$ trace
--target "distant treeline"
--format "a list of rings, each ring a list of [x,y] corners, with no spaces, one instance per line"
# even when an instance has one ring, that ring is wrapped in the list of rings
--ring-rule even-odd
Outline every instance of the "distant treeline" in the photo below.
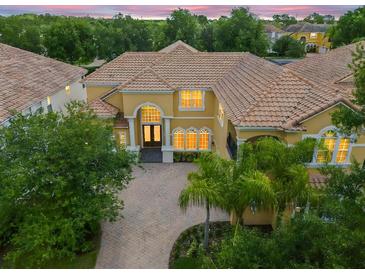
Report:
[[[119,14],[110,19],[83,17],[52,16],[48,14],[42,15],[25,14],[6,17],[0,17],[0,42],[4,43],[67,62],[75,64],[84,64],[92,62],[96,58],[110,60],[126,51],[156,51],[179,39],[202,51],[247,51],[260,56],[265,56],[270,45],[264,30],[264,22],[244,8],[232,9],[231,16],[223,16],[216,20],[211,20],[203,15],[194,15],[189,10],[180,9],[173,11],[166,20],[141,20]],[[333,38],[334,46],[351,43],[354,39],[365,37],[365,6],[353,12],[349,12],[342,16],[338,22],[334,24],[329,33]],[[274,15],[272,23],[279,27],[284,27],[298,22],[294,17],[283,14],[281,15]],[[315,13],[307,17],[304,21],[314,23],[334,23],[334,18],[329,15],[322,16]]]

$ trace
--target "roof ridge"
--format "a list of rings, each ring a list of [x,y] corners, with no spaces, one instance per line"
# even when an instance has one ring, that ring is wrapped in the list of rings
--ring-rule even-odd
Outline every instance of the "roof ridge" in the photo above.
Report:
[[[246,108],[248,109],[242,113],[241,114],[239,118],[240,121],[244,115],[248,113],[254,108],[256,108],[256,107],[261,100],[261,99],[265,97],[269,94],[272,93],[273,88],[271,88],[275,85],[278,85],[278,82],[281,78],[283,74],[285,72],[284,68],[283,70],[277,78],[269,83],[268,84],[264,90],[256,100],[252,103],[250,107]]]
[[[309,85],[313,88],[317,88],[326,93],[334,92],[335,99],[334,102],[338,100],[344,99],[341,93],[336,89],[335,90],[331,89],[326,89],[320,85],[311,81],[308,79],[297,74],[291,70],[286,68],[283,69],[286,71],[301,81],[302,81]],[[283,128],[285,129],[289,127],[293,127],[295,123],[299,122],[304,119],[290,119],[290,117],[292,117],[294,112],[297,108],[312,92],[310,90],[305,92],[305,95],[301,97],[301,99],[297,101],[295,106],[292,107],[287,116],[287,121],[284,125],[283,123]],[[320,108],[315,108],[311,113],[315,113],[322,110],[323,107],[318,107]],[[311,114],[307,117],[309,117],[313,114]],[[331,105],[331,103],[328,104]]]

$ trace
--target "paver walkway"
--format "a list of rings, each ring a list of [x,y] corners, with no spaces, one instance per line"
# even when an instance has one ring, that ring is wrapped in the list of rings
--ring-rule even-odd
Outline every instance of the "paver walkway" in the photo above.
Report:
[[[183,213],[178,206],[178,195],[187,182],[187,174],[196,168],[194,164],[186,163],[164,164],[149,163],[143,165],[143,169],[136,167],[133,173],[135,179],[130,184],[128,188],[122,192],[120,196],[126,204],[122,214],[124,218],[114,223],[104,223],[100,250],[95,268],[167,268],[171,249],[175,241],[182,231],[193,225],[204,222],[205,218],[205,208],[188,208],[187,212]],[[212,220],[228,220],[227,214],[218,210],[211,213]]]

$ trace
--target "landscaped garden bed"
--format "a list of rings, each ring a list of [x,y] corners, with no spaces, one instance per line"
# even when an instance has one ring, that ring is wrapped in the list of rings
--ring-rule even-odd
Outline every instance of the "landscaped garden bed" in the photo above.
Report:
[[[204,224],[203,223],[191,227],[182,232],[174,244],[169,259],[169,268],[178,269],[189,269],[202,268],[204,263],[199,255],[205,250],[202,248],[204,239]],[[220,222],[211,222],[209,225],[209,249],[207,253],[208,257],[214,256],[215,249],[223,239],[234,233],[235,227],[228,222],[222,221]],[[263,232],[271,232],[273,228],[269,225],[267,226],[245,226],[248,227],[255,228]]]

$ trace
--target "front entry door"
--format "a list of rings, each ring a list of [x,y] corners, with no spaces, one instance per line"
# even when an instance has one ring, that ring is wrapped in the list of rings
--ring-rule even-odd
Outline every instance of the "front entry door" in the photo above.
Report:
[[[143,143],[144,147],[157,147],[162,145],[161,138],[161,125],[143,125]]]

